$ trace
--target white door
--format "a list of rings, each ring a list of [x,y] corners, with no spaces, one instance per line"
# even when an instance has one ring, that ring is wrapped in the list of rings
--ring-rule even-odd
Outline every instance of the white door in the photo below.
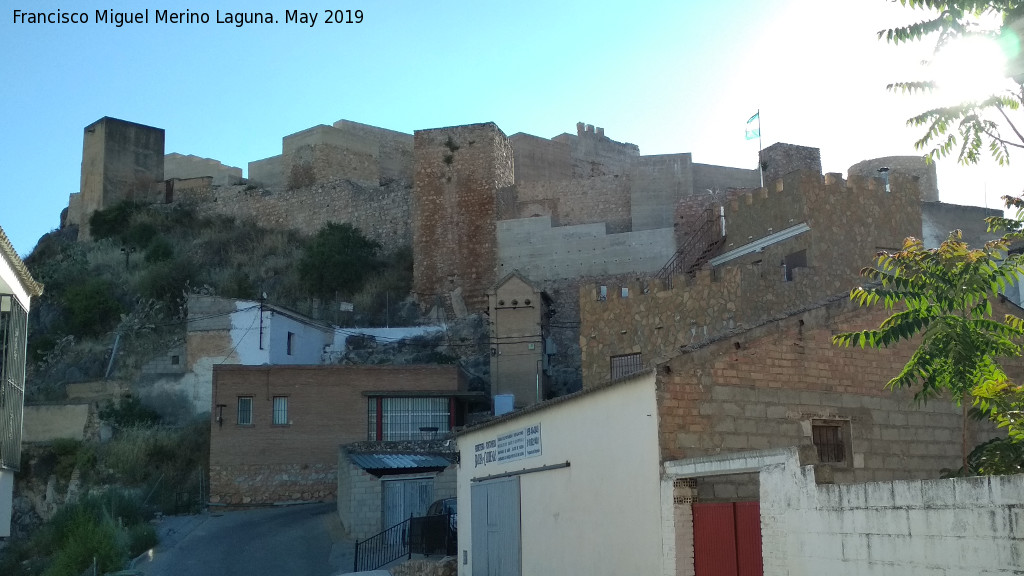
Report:
[[[382,490],[383,530],[395,525],[413,516],[424,516],[427,508],[433,502],[433,478],[416,478],[415,479],[389,480],[383,482]]]

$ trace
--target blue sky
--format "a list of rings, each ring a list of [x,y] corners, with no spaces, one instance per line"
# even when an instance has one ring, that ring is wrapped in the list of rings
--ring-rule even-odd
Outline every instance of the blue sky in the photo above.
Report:
[[[78,191],[83,127],[106,115],[166,129],[166,151],[210,157],[245,170],[249,161],[279,154],[282,136],[319,124],[330,124],[342,118],[401,131],[494,121],[508,134],[524,132],[546,137],[573,131],[578,121],[604,127],[609,138],[638,144],[642,154],[691,152],[695,162],[755,168],[758,142],[743,139],[745,120],[760,108],[765,147],[779,141],[821,148],[824,170],[839,173],[862,159],[912,153],[916,131],[904,127],[904,119],[925,107],[919,99],[887,93],[885,83],[913,77],[924,47],[893,47],[875,39],[877,30],[922,16],[886,0],[833,0],[592,2],[364,0],[350,6],[319,0],[302,3],[228,0],[210,8],[171,0],[80,1],[25,0],[20,7],[5,0],[0,16],[0,101],[4,104],[0,152],[0,181],[4,183],[0,223],[21,255],[27,255],[41,235],[56,227],[69,194]],[[1024,154],[1019,154],[1014,168],[958,168],[952,160],[939,163],[939,189],[943,201],[996,207],[1001,194],[1019,193],[1024,184]],[[14,8],[30,11],[80,10],[89,14],[89,24],[39,25],[12,23]],[[279,24],[235,26],[213,23],[217,7],[223,12],[272,12]],[[96,10],[148,10],[151,23],[117,26],[93,23]],[[155,24],[154,10],[209,11],[211,24]],[[324,9],[361,9],[362,24],[325,24]],[[319,13],[315,27],[283,23],[286,8]]]

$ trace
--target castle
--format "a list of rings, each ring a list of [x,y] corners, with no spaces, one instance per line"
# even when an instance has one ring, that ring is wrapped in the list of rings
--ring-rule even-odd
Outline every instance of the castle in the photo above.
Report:
[[[771,257],[794,269],[806,268],[828,276],[829,282],[805,281],[810,286],[848,289],[858,270],[878,248],[897,248],[904,234],[943,240],[951,221],[978,220],[983,210],[939,204],[934,167],[913,156],[867,160],[850,168],[848,184],[840,175],[822,175],[818,149],[779,143],[762,150],[759,167],[745,169],[694,163],[690,153],[642,156],[636,145],[614,141],[599,127],[579,123],[575,132],[548,139],[522,133],[507,136],[494,122],[423,130],[411,135],[344,120],[283,137],[282,154],[249,163],[247,183],[239,170],[208,159],[164,153],[163,130],[106,117],[85,128],[81,192],[71,195],[65,223],[79,225],[80,239],[88,239],[88,215],[125,199],[158,203],[191,203],[203,211],[252,220],[264,226],[290,228],[311,234],[328,222],[349,222],[390,250],[411,245],[414,255],[414,294],[426,307],[440,302],[453,315],[488,312],[496,281],[516,272],[544,295],[547,320],[541,332],[532,334],[523,362],[543,362],[545,378],[558,394],[606,372],[608,350],[595,349],[584,331],[594,325],[593,317],[584,318],[594,302],[608,303],[652,290],[654,278],[694,271],[712,256],[810,221],[816,245]],[[724,311],[694,324],[692,339],[736,325],[737,311]],[[797,304],[801,296],[777,298],[778,290],[762,287],[776,302],[746,319]],[[725,272],[752,286],[750,278],[765,276],[769,260],[764,259],[758,272]],[[691,334],[691,319],[683,319],[680,334]],[[729,291],[720,286],[702,289],[721,296]],[[611,347],[621,352],[633,349],[624,342]],[[696,238],[712,229],[717,238]],[[502,338],[492,325],[492,340]]]

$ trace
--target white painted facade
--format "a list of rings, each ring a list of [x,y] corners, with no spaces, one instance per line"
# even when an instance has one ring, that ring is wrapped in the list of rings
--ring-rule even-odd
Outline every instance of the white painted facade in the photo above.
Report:
[[[458,438],[460,461],[458,472],[459,527],[459,576],[472,576],[474,559],[472,486],[478,481],[495,475],[520,472],[521,551],[522,574],[658,574],[662,572],[662,532],[658,432],[654,373],[645,373],[630,379],[543,403],[464,432]],[[477,446],[506,434],[539,425],[540,438],[539,454],[476,464]],[[568,462],[568,467],[530,472],[540,467],[562,465]]]
[[[32,279],[4,232],[0,228],[0,294],[8,294],[14,297],[27,314],[30,309],[31,296],[40,296],[43,288]],[[0,466],[0,537],[5,538],[10,536],[10,527],[13,509],[13,494],[15,471]],[[24,372],[25,350],[22,349],[19,360],[22,364],[19,372]],[[23,405],[13,407],[19,412],[23,410]],[[16,438],[21,439],[20,430]],[[25,382],[18,382],[19,387]],[[1,367],[4,361],[0,361]],[[26,344],[21,342],[22,347]]]

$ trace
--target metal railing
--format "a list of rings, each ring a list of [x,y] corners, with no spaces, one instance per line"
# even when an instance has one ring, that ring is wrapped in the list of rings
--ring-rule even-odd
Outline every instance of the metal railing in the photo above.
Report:
[[[21,458],[22,430],[27,334],[27,313],[14,296],[9,294],[0,294],[0,467],[18,471]]]
[[[353,572],[374,570],[404,556],[411,559],[411,549],[409,545],[409,528],[413,518],[411,517],[381,532],[362,541],[357,540],[355,545]]]
[[[682,272],[690,273],[697,264],[701,263],[700,258],[707,255],[709,251],[721,242],[721,233],[719,225],[719,218],[715,217],[713,210],[709,208],[702,212],[697,229],[687,237],[671,259],[662,268],[656,275],[657,278],[665,279],[670,281],[672,276]]]
[[[410,559],[414,553],[427,556],[434,555],[455,555],[457,546],[456,525],[457,514],[448,513],[444,514],[409,518],[381,532],[362,541],[355,541],[353,572],[375,570],[403,557]]]

